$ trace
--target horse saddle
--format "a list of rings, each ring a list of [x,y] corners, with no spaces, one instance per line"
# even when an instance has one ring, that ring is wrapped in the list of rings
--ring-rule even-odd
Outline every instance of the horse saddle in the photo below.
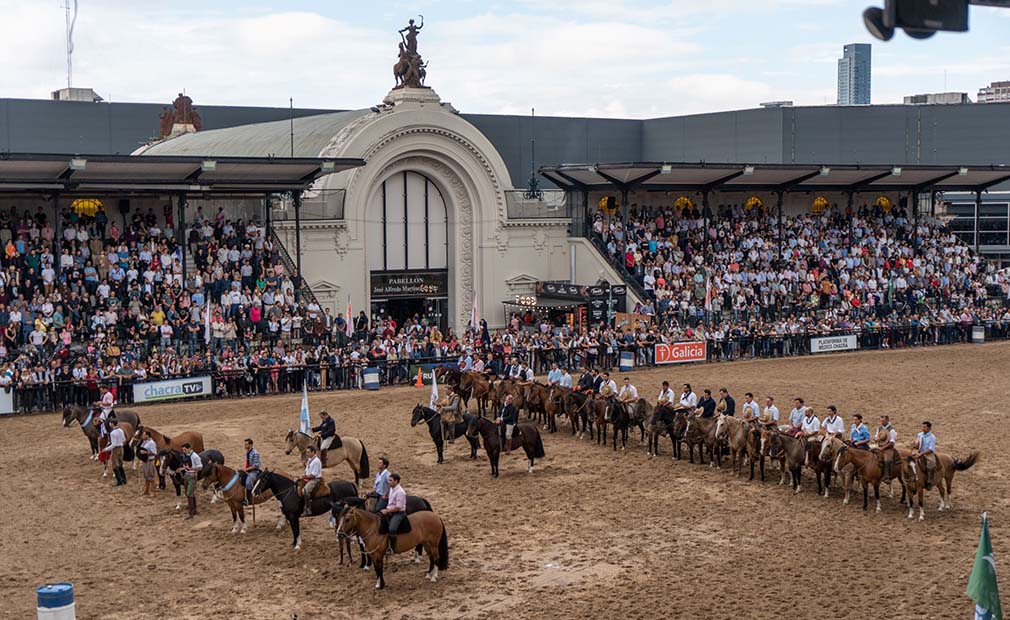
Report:
[[[319,478],[318,483],[314,489],[311,498],[316,499],[328,496],[331,493],[327,483],[323,478]],[[300,479],[297,484],[297,492],[299,496],[303,496],[303,489],[306,483],[305,480]]]
[[[381,515],[379,530],[379,534],[384,535],[389,534],[389,521],[390,515],[385,515]],[[398,535],[407,533],[411,531],[410,521],[409,518],[403,518],[399,524],[398,531],[394,533]]]

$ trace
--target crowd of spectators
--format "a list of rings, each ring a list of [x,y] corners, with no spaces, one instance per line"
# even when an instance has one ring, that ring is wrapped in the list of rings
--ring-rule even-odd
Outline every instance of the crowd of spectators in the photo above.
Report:
[[[485,323],[458,335],[424,317],[370,320],[362,310],[351,322],[303,293],[299,273],[286,267],[279,251],[259,221],[230,220],[221,208],[211,217],[198,208],[186,233],[189,256],[183,256],[170,208],[110,219],[101,208],[92,216],[64,208],[57,228],[41,207],[33,213],[13,207],[0,210],[0,388],[14,392],[19,411],[45,410],[97,401],[102,384],[116,388],[118,402],[130,404],[134,383],[172,377],[212,374],[216,396],[239,397],[300,390],[361,388],[363,367],[379,367],[384,383],[414,381],[411,364],[438,361],[499,369],[514,357],[541,373],[556,363],[573,371],[582,366],[614,367],[621,351],[633,351],[638,365],[651,364],[654,343],[707,340],[710,360],[804,354],[811,335],[857,334],[861,348],[920,346],[969,341],[971,325],[986,324],[990,338],[1010,337],[1007,273],[974,256],[937,219],[921,217],[917,229],[901,209],[888,214],[864,208],[850,218],[833,212],[785,218],[781,257],[776,217],[759,210],[728,209],[707,220],[691,209],[633,209],[626,236],[618,221],[595,220],[595,233],[647,292],[635,324],[573,326],[530,312],[511,316],[505,328],[490,333]]]
[[[618,218],[596,217],[592,233],[606,247],[613,261],[640,284],[647,298],[637,311],[654,317],[669,332],[695,328],[700,321],[717,340],[748,330],[787,335],[816,326],[820,330],[873,328],[885,323],[903,323],[916,328],[1003,319],[1010,290],[1010,277],[991,263],[975,255],[937,217],[919,216],[917,224],[901,206],[886,213],[880,206],[864,206],[850,214],[829,207],[819,214],[778,217],[759,206],[747,211],[739,206],[724,206],[707,218],[694,207],[683,208],[631,208],[626,229]]]

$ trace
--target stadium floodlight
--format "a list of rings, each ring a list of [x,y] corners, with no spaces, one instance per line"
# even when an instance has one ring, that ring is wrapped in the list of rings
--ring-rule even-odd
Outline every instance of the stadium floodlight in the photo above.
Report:
[[[661,168],[661,172],[664,174],[668,174],[671,173],[673,168],[671,164],[663,164]]]
[[[72,158],[69,163],[69,168],[74,171],[86,170],[87,160],[83,158]]]
[[[863,13],[863,18],[864,24],[868,31],[876,38],[883,41],[889,41],[894,36],[894,28],[885,24],[884,19],[884,10],[878,7],[868,7]]]
[[[752,176],[754,173],[755,168],[751,165],[748,165],[744,167],[743,171],[743,175],[746,176]]]
[[[320,168],[322,172],[333,172],[335,169],[335,162],[331,161],[325,161],[321,163]]]
[[[822,166],[819,172],[821,176],[828,176],[830,173],[830,168],[826,166]]]
[[[902,168],[896,166],[891,168],[891,175],[894,176],[898,176],[900,177],[902,173]]]
[[[958,171],[958,175],[961,176],[966,176],[970,170],[966,167],[960,167]]]
[[[883,7],[869,7],[863,11],[863,20],[866,28],[877,40],[888,41],[893,37],[895,29],[902,29],[910,37],[916,39],[928,39],[938,31],[955,32],[967,32],[969,28],[969,5],[980,5],[1001,8],[1010,8],[1010,0],[929,0],[884,0]]]
[[[211,172],[216,171],[217,163],[215,160],[204,160],[201,164],[201,172]]]

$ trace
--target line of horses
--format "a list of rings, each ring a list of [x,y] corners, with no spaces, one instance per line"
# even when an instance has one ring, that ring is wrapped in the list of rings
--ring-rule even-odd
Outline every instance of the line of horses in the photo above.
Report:
[[[373,568],[377,578],[375,588],[384,588],[384,558],[387,553],[415,552],[415,562],[421,562],[422,553],[427,553],[429,561],[426,577],[433,582],[437,580],[439,570],[447,569],[449,560],[448,535],[443,521],[433,510],[428,500],[414,496],[407,496],[406,517],[395,539],[395,549],[389,545],[384,519],[372,511],[360,496],[358,483],[371,474],[368,453],[362,441],[350,436],[337,436],[327,453],[324,469],[347,463],[354,474],[354,481],[338,480],[324,481],[308,499],[301,494],[298,476],[291,477],[269,469],[263,469],[252,486],[251,499],[246,495],[246,471],[228,467],[221,451],[205,448],[202,435],[194,430],[170,436],[142,424],[137,412],[129,410],[116,410],[115,415],[128,440],[124,448],[124,460],[137,464],[136,452],[147,430],[157,446],[156,463],[160,489],[166,489],[166,478],[173,482],[177,497],[176,509],[180,509],[185,459],[181,446],[188,443],[200,456],[202,467],[196,476],[205,491],[214,490],[211,502],[222,501],[228,505],[232,518],[231,533],[247,533],[245,509],[276,499],[282,514],[275,527],[279,531],[286,523],[291,527],[293,550],[301,549],[300,519],[304,516],[305,501],[309,502],[308,516],[328,515],[335,531],[340,555],[338,564],[343,566],[346,549],[348,565],[354,562],[350,543],[358,541],[361,569]],[[63,427],[69,427],[77,422],[89,442],[93,460],[98,460],[107,444],[111,426],[106,422],[106,432],[102,433],[94,410],[74,405],[63,410]],[[303,466],[306,462],[308,445],[319,447],[319,438],[290,429],[285,438],[285,454],[299,453]]]
[[[849,503],[852,488],[857,482],[863,489],[863,508],[868,510],[869,488],[873,489],[876,511],[880,512],[880,486],[887,483],[889,496],[893,498],[893,483],[897,480],[902,492],[900,503],[907,505],[909,518],[914,518],[914,508],[918,504],[919,520],[925,520],[924,495],[935,486],[940,498],[938,511],[952,509],[952,480],[956,472],[968,470],[978,461],[979,453],[975,450],[962,459],[938,451],[933,481],[927,484],[924,458],[913,458],[913,450],[896,447],[893,467],[885,468],[882,454],[852,447],[841,439],[824,433],[808,439],[797,438],[782,429],[723,415],[706,418],[668,403],[655,405],[643,397],[625,404],[613,398],[554,385],[508,379],[496,380],[476,372],[441,366],[435,373],[468,404],[471,398],[477,400],[479,412],[490,406],[497,412],[508,395],[512,395],[514,405],[545,431],[557,432],[559,420],[568,420],[572,435],[582,439],[586,434],[599,445],[608,445],[608,430],[613,450],[626,448],[630,430],[638,429],[640,443],[646,444],[649,457],[659,456],[661,438],[670,439],[673,458],[680,461],[685,445],[688,450],[688,460],[694,464],[696,451],[700,463],[704,465],[707,455],[711,467],[722,467],[724,455],[736,476],[746,467],[751,481],[759,471],[761,481],[765,480],[766,461],[777,463],[780,471],[780,485],[789,484],[795,494],[802,490],[802,473],[805,467],[814,474],[818,495],[828,498],[833,478],[841,478],[844,505]],[[428,423],[437,446],[432,410],[419,405],[413,410],[412,426],[423,420]],[[467,427],[480,416],[464,414],[464,423]],[[476,457],[476,447],[471,445],[471,459]],[[439,445],[439,462],[442,462],[442,449]]]

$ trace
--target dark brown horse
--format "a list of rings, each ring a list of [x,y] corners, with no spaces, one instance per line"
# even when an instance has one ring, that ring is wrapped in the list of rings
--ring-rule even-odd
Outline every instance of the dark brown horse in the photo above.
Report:
[[[460,392],[464,402],[465,407],[469,408],[469,399],[473,397],[477,402],[478,415],[483,415],[488,411],[490,396],[490,383],[484,375],[475,371],[467,371],[462,373],[459,383]]]
[[[667,403],[653,407],[653,413],[647,424],[649,456],[659,456],[659,438],[664,435],[669,436],[671,440],[673,457],[677,461],[681,456],[681,445],[686,426],[686,418],[683,411],[677,411]]]
[[[617,440],[619,434],[622,442],[622,450],[626,449],[627,440],[629,428],[638,427],[640,431],[640,443],[644,443],[645,437],[645,423],[652,414],[653,407],[644,397],[630,403],[615,402],[615,406],[611,408],[609,421],[613,427],[613,449],[617,451]]]
[[[802,490],[801,483],[802,470],[806,456],[806,443],[801,439],[777,430],[767,430],[762,436],[763,441],[767,444],[770,453],[774,455],[780,455],[783,471],[783,477],[779,484],[784,484],[784,478],[787,471],[790,478],[790,485],[796,494]]]
[[[497,478],[499,474],[499,462],[502,449],[502,439],[498,425],[485,418],[478,416],[473,416],[468,423],[467,434],[468,438],[475,438],[479,433],[490,464],[492,476]],[[536,458],[543,458],[545,455],[543,443],[539,432],[535,426],[530,424],[518,424],[514,429],[511,445],[512,450],[522,448],[529,462],[528,469],[529,474],[533,472]]]
[[[89,442],[92,450],[91,460],[97,460],[100,449],[99,442],[100,430],[94,422],[98,419],[99,411],[76,405],[69,405],[63,409],[63,427],[70,427],[74,422],[78,423]],[[117,420],[128,423],[135,430],[140,424],[139,414],[131,410],[118,410],[113,412]],[[110,431],[111,427],[107,420],[106,425],[106,434]]]
[[[537,425],[543,424],[543,430],[551,430],[551,425],[548,421],[548,405],[550,398],[550,387],[535,381],[523,385],[524,398],[528,413],[531,419],[535,416]],[[556,431],[556,427],[551,432]]]

